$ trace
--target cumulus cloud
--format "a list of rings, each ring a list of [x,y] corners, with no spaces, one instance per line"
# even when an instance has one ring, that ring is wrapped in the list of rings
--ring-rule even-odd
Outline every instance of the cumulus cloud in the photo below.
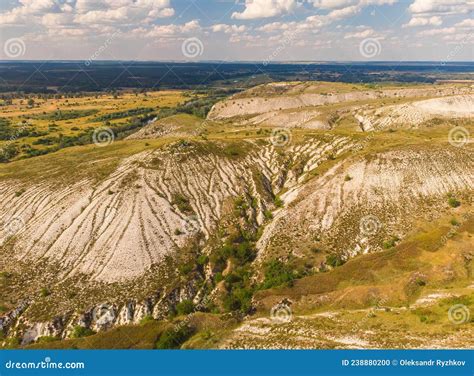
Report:
[[[423,31],[417,34],[420,36],[434,36],[438,35],[451,34],[456,32],[456,28],[452,27],[448,27],[450,28],[432,29]]]
[[[277,31],[286,30],[288,30],[292,23],[272,22],[274,23],[268,23],[256,29],[259,31],[261,31],[269,33]]]
[[[160,25],[156,25],[150,29],[146,29],[140,28],[133,30],[134,34],[147,37],[177,37],[190,34],[195,33],[201,30],[201,27],[198,20],[193,20],[184,24],[178,25],[179,24]]]
[[[345,7],[356,4],[360,1],[358,0],[311,0],[308,2],[312,3],[314,7],[317,7],[323,9],[336,9]]]
[[[115,23],[120,24],[126,22],[130,23],[135,22],[143,22],[148,23],[159,18],[165,18],[174,15],[174,10],[170,5],[170,0],[105,0],[101,1],[93,0],[77,0],[75,3],[71,1],[62,2],[55,0],[20,0],[18,6],[14,7],[10,10],[0,14],[0,23],[4,25],[13,24],[19,25],[24,24],[32,25],[37,24],[47,26],[60,22],[65,25],[64,20],[66,20],[63,14],[74,14],[74,18],[66,18],[70,23],[69,27],[76,28],[82,25],[110,23]]]
[[[5,36],[22,36],[27,41],[41,41],[41,47],[59,54],[58,58],[68,58],[73,53],[69,50],[62,50],[62,45],[76,45],[73,39],[81,38],[76,51],[91,50],[107,36],[119,34],[115,56],[138,56],[140,48],[151,43],[159,44],[160,59],[179,50],[180,41],[191,36],[197,36],[204,42],[209,42],[208,52],[215,51],[217,58],[222,51],[238,59],[248,59],[270,47],[281,44],[283,40],[291,38],[291,48],[295,58],[301,57],[314,58],[307,50],[333,45],[342,50],[333,49],[329,53],[333,59],[350,57],[358,39],[371,38],[382,39],[392,47],[399,48],[403,56],[413,46],[423,46],[425,53],[437,42],[437,51],[427,53],[430,57],[450,43],[460,41],[464,44],[471,40],[474,21],[468,16],[474,5],[474,0],[244,0],[238,0],[241,6],[236,13],[234,1],[225,1],[229,6],[228,13],[223,12],[219,22],[211,22],[206,16],[190,21],[165,21],[175,15],[174,0],[12,0],[0,12],[0,27]],[[370,17],[371,11],[380,16],[387,9],[375,7],[397,3],[401,5],[394,9],[393,25],[389,22],[380,24],[380,17]],[[225,42],[217,47],[216,39],[219,43],[225,40],[239,44],[238,49]],[[154,50],[143,48],[147,57],[155,56]],[[403,13],[408,13],[410,17],[402,26]],[[203,12],[210,6],[203,3]],[[41,51],[36,53],[35,58],[41,55]],[[395,35],[401,40],[394,40]],[[29,47],[28,52],[35,50]]]
[[[344,39],[359,38],[365,38],[370,37],[376,35],[376,32],[371,28],[369,28],[362,31],[354,32],[345,34]]]
[[[439,26],[443,23],[442,19],[438,16],[433,16],[431,17],[412,17],[410,21],[406,24],[403,25],[403,27],[414,27],[431,25],[432,26]]]
[[[232,18],[246,20],[272,17],[284,14],[289,12],[295,9],[297,5],[296,0],[245,0],[245,9],[241,12],[235,12],[232,14]]]
[[[136,1],[130,0],[107,0],[100,5],[89,0],[81,0],[83,1],[75,6],[78,11],[74,21],[81,24],[96,24],[105,22],[108,23],[138,22],[142,21],[147,23],[160,18],[165,18],[174,15],[174,9],[169,7],[170,3],[169,0],[140,0]]]
[[[222,32],[227,34],[230,33],[240,33],[246,31],[246,25],[242,25],[239,26],[235,25],[221,24],[211,25],[211,30],[214,32]]]
[[[13,24],[16,25],[21,24],[25,24],[34,20],[36,16],[40,16],[45,13],[50,11],[59,10],[59,6],[52,0],[21,0],[20,5],[6,12],[0,14],[0,24],[5,25]]]
[[[318,8],[325,9],[338,9],[353,6],[360,8],[371,5],[384,5],[386,4],[391,5],[397,2],[399,0],[309,0],[309,2],[313,4],[313,6]]]
[[[409,6],[409,10],[413,13],[420,14],[426,13],[453,14],[466,13],[469,11],[474,9],[474,2],[467,0],[416,0]]]
[[[361,9],[359,6],[351,6],[340,9],[337,9],[330,12],[327,16],[330,20],[331,19],[335,20],[349,17],[354,15],[358,13]]]
[[[456,24],[455,27],[462,28],[474,28],[474,19],[466,19]]]

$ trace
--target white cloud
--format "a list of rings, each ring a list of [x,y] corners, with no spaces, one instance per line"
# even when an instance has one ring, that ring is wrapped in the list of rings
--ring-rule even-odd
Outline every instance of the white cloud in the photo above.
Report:
[[[193,20],[187,23],[179,25],[174,24],[164,25],[155,25],[152,29],[139,28],[132,31],[132,33],[138,36],[153,37],[175,37],[187,35],[201,31],[201,27],[198,20]]]
[[[272,17],[284,14],[289,12],[293,10],[297,6],[296,0],[245,0],[245,8],[243,12],[235,12],[232,14],[232,18],[237,19],[242,19],[246,20]]]
[[[73,20],[73,16],[71,14],[67,13],[47,13],[42,17],[41,22],[43,25],[49,28],[56,28],[71,24]]]
[[[129,8],[122,7],[115,9],[99,10],[95,10],[89,11],[83,14],[78,14],[74,19],[75,22],[81,24],[96,24],[107,23],[122,22],[132,17],[131,16]]]
[[[432,13],[449,14],[453,14],[466,13],[469,11],[474,9],[474,3],[470,0],[416,0],[408,7],[411,12],[416,14],[425,13],[431,14]]]
[[[324,17],[328,17],[332,21],[341,19],[348,18],[357,14],[365,7],[369,6],[386,5],[392,5],[399,0],[309,0],[313,5],[314,7],[318,7],[322,9],[326,9],[331,11]]]
[[[472,33],[459,33],[455,34],[451,34],[447,35],[442,38],[445,41],[449,43],[454,43],[459,45],[462,46],[466,44],[472,42],[470,41],[474,39],[474,37]]]
[[[211,26],[211,30],[214,32],[223,32],[228,34],[229,33],[240,33],[246,31],[246,26],[244,25],[237,26],[237,25],[220,24],[216,24]]]
[[[58,8],[56,4],[53,0],[20,0],[20,6],[14,8],[9,11],[0,14],[0,24],[4,25],[15,24],[25,24],[34,21],[35,16],[37,16],[48,11],[52,11]]]
[[[22,7],[27,9],[32,13],[40,12],[54,8],[56,6],[56,2],[52,0],[20,0],[19,3],[22,4]]]
[[[417,34],[420,36],[434,36],[442,34],[451,34],[456,32],[456,28],[452,27],[448,27],[450,28],[434,29],[426,30],[419,33]]]
[[[131,0],[107,0],[100,5],[100,2],[93,2],[89,0],[82,0],[76,6],[78,13],[75,18],[75,22],[82,24],[97,24],[105,22],[107,23],[142,22],[148,23],[159,18],[165,18],[174,15],[174,9],[169,7],[171,1],[167,0],[139,0],[135,1]]]
[[[292,23],[273,22],[257,28],[258,31],[261,31],[269,33],[277,31],[286,30],[288,30],[290,26]]]
[[[314,33],[319,31],[322,28],[342,19],[349,18],[359,13],[365,6],[372,5],[394,4],[399,0],[307,0],[314,5],[327,8],[330,12],[325,15],[316,14],[308,17],[302,21],[285,23],[279,22],[273,22],[262,26],[256,29],[256,30],[270,33],[278,31],[284,31],[288,30],[296,32],[300,32],[309,31]],[[352,3],[353,5],[345,6]]]
[[[71,1],[61,2],[53,0],[20,0],[19,5],[6,12],[0,14],[0,24],[32,25],[36,24],[47,26],[51,23],[57,23],[64,13],[74,14],[74,18],[69,19],[70,25],[73,29],[81,26],[79,25],[87,25],[109,23],[124,23],[141,22],[148,23],[160,18],[171,17],[174,13],[174,9],[170,7],[170,0],[105,0],[101,1],[93,0],[77,0],[75,3]]]
[[[360,1],[358,0],[309,0],[310,4],[311,2],[315,8],[316,7],[323,9],[336,9],[345,7],[356,4]]]
[[[104,9],[104,8],[105,3],[94,0],[77,0],[75,7],[76,11],[80,13],[85,13],[90,11]]]
[[[474,19],[466,19],[454,25],[455,27],[462,28],[474,28]]]
[[[410,21],[406,24],[403,25],[403,27],[410,27],[425,26],[429,25],[434,26],[439,26],[443,23],[442,19],[438,16],[434,16],[430,17],[412,17]]]
[[[350,6],[348,7],[331,11],[327,16],[329,18],[334,20],[346,18],[354,15],[358,13],[361,9],[359,6]]]
[[[391,5],[399,1],[397,0],[307,0],[315,7],[323,9],[337,9],[344,8],[352,6],[355,6],[360,9],[367,6],[374,5],[372,6],[383,5]]]
[[[374,30],[372,28],[368,28],[368,29],[358,32],[348,33],[344,36],[344,39],[359,38],[366,38],[372,36],[373,36],[376,34]]]

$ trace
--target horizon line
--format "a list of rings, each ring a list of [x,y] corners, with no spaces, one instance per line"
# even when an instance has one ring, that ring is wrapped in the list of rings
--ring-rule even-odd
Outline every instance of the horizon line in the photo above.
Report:
[[[441,60],[379,60],[375,61],[359,60],[299,60],[273,61],[269,62],[265,60],[185,60],[142,60],[126,59],[102,60],[80,59],[29,59],[25,60],[7,59],[0,59],[0,63],[17,62],[22,62],[26,63],[31,62],[88,62],[93,63],[126,62],[162,63],[239,63],[243,64],[250,63],[261,63],[266,65],[277,64],[288,64],[301,63],[314,64],[329,63],[333,64],[356,63],[378,64],[383,63],[441,63],[446,64],[461,63],[465,63],[474,65],[474,61],[462,60],[453,60],[449,61]]]

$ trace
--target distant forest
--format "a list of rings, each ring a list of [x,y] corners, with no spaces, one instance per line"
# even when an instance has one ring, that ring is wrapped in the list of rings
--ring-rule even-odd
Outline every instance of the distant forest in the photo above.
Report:
[[[58,93],[85,91],[89,92],[130,88],[147,90],[154,89],[206,89],[210,87],[231,88],[243,88],[268,81],[314,80],[362,83],[391,82],[433,82],[439,79],[471,79],[474,72],[474,63],[470,62],[461,63],[423,62],[416,63],[386,62],[365,63],[359,62],[335,63],[291,63],[279,64],[210,62],[202,63],[107,61],[96,61],[89,65],[81,61],[0,61],[0,92],[47,93]]]

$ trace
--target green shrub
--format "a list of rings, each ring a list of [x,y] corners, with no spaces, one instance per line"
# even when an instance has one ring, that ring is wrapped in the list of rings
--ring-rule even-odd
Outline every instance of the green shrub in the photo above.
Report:
[[[200,266],[207,264],[209,261],[209,257],[206,255],[200,255],[197,259],[197,261],[198,265],[202,265]]]
[[[13,158],[19,154],[18,148],[14,145],[12,144],[8,144],[8,145],[0,147],[0,163],[8,162],[9,161]]]
[[[35,341],[38,343],[48,343],[53,342],[58,340],[58,338],[51,336],[41,336]]]
[[[269,220],[273,219],[273,215],[271,211],[267,210],[265,210],[264,213],[264,217],[268,220]]]
[[[88,328],[78,325],[76,325],[73,329],[70,336],[72,337],[70,338],[80,338],[89,336],[94,334],[96,333],[92,330]]]
[[[192,264],[191,263],[187,263],[187,264],[180,265],[179,268],[178,268],[181,275],[186,275],[192,272],[194,268]]]
[[[26,190],[23,188],[21,189],[20,190],[15,192],[15,196],[18,197],[22,195]]]
[[[225,309],[229,311],[240,311],[244,313],[248,313],[251,309],[252,290],[243,288],[234,289],[224,298],[223,303]]]
[[[400,240],[397,236],[393,236],[392,238],[388,240],[383,242],[383,248],[386,249],[390,249],[394,247],[395,247],[396,243]]]
[[[278,196],[276,196],[274,200],[274,203],[276,207],[279,207],[277,208],[283,207],[283,203],[284,204],[282,199]]]
[[[139,323],[142,325],[152,321],[154,321],[154,319],[152,315],[145,315],[140,321]]]
[[[9,349],[14,349],[19,347],[21,343],[21,342],[20,338],[14,337],[12,338],[7,338],[3,344],[4,348]]]
[[[448,199],[448,203],[450,207],[456,208],[460,206],[461,204],[460,200],[459,202],[455,197],[449,197]]]
[[[176,349],[180,348],[182,344],[194,334],[195,329],[189,325],[179,325],[179,324],[175,326],[164,331],[161,335],[156,344],[156,349]]]
[[[96,122],[101,121],[106,121],[134,116],[148,114],[154,110],[153,108],[139,107],[141,108],[136,108],[128,110],[110,113],[96,117],[90,121]]]
[[[290,286],[295,277],[292,270],[289,266],[278,260],[271,260],[264,265],[264,281],[261,287],[264,289],[266,289],[286,284]]]
[[[34,119],[44,120],[59,121],[63,120],[76,119],[82,117],[90,116],[95,114],[99,111],[95,109],[90,109],[86,110],[59,110],[52,112],[40,114],[30,116]]]
[[[326,256],[326,264],[332,267],[335,267],[343,265],[346,262],[340,257],[342,256],[333,253]]]
[[[184,315],[189,314],[193,312],[195,308],[193,302],[190,300],[183,300],[183,301],[177,304],[176,308],[178,315]]]
[[[241,243],[237,243],[227,244],[218,250],[216,255],[213,256],[214,263],[220,263],[225,265],[225,260],[232,258],[235,260],[238,265],[242,265],[253,260],[256,256],[256,252],[253,245],[249,242],[238,238],[238,241],[242,241]]]
[[[181,212],[186,213],[194,213],[194,212],[187,198],[181,194],[174,194],[172,200],[172,205],[176,205]]]
[[[242,282],[242,277],[235,273],[229,273],[225,278],[225,280],[226,284],[231,285],[240,282]]]

